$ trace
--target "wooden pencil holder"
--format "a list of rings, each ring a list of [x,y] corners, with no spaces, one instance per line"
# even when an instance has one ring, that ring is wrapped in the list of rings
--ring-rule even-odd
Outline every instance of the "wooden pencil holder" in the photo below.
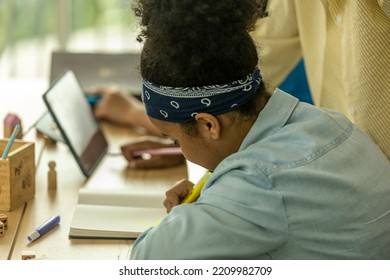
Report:
[[[11,211],[19,207],[34,197],[35,191],[35,152],[34,143],[20,140],[15,140],[5,160],[0,158],[0,211]],[[8,139],[0,140],[0,154],[2,154],[8,142]]]

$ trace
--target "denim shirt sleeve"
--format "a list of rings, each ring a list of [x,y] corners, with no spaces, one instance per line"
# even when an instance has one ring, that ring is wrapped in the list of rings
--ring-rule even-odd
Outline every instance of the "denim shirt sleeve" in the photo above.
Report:
[[[193,204],[187,204],[174,207],[171,213],[156,227],[142,234],[136,241],[132,250],[131,259],[269,259],[267,252],[277,248],[287,240],[287,220],[281,196],[271,188],[265,178],[260,175],[254,176],[252,170],[237,170],[213,179],[212,185],[203,192],[200,200]]]

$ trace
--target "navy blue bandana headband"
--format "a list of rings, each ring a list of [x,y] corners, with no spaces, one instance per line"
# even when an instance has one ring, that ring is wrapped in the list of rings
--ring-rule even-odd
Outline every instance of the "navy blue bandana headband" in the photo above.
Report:
[[[180,123],[188,122],[194,120],[196,114],[203,112],[217,115],[225,113],[236,109],[248,102],[256,93],[262,79],[259,68],[257,66],[253,72],[244,79],[227,84],[196,87],[169,87],[156,85],[142,79],[143,89],[142,99],[145,106],[147,115],[152,118],[164,121]]]

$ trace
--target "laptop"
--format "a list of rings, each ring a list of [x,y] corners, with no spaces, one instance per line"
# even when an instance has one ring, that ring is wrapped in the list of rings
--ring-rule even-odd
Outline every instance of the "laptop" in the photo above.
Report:
[[[95,117],[91,106],[80,83],[75,74],[72,70],[67,70],[62,74],[58,78],[43,95],[43,100],[47,107],[48,111],[40,120],[54,120],[55,127],[52,129],[52,133],[61,135],[63,143],[67,144],[82,172],[87,178],[91,175],[103,157],[107,153],[108,143]]]
[[[131,52],[123,53],[78,53],[74,52],[54,51],[51,56],[50,84],[56,80],[66,69],[70,69],[75,73],[79,80],[82,88],[86,91],[98,87],[109,84],[115,84],[125,90],[129,90],[134,96],[141,96],[142,87],[139,67],[140,53]]]

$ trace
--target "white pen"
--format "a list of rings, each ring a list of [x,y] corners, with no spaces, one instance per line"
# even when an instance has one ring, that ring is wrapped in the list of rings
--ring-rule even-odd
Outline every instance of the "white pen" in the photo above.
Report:
[[[148,149],[142,150],[138,150],[133,152],[132,155],[134,157],[139,157],[143,159],[149,159],[153,156],[160,156],[177,155],[181,155],[182,153],[181,148],[179,147],[168,147],[166,148]]]

